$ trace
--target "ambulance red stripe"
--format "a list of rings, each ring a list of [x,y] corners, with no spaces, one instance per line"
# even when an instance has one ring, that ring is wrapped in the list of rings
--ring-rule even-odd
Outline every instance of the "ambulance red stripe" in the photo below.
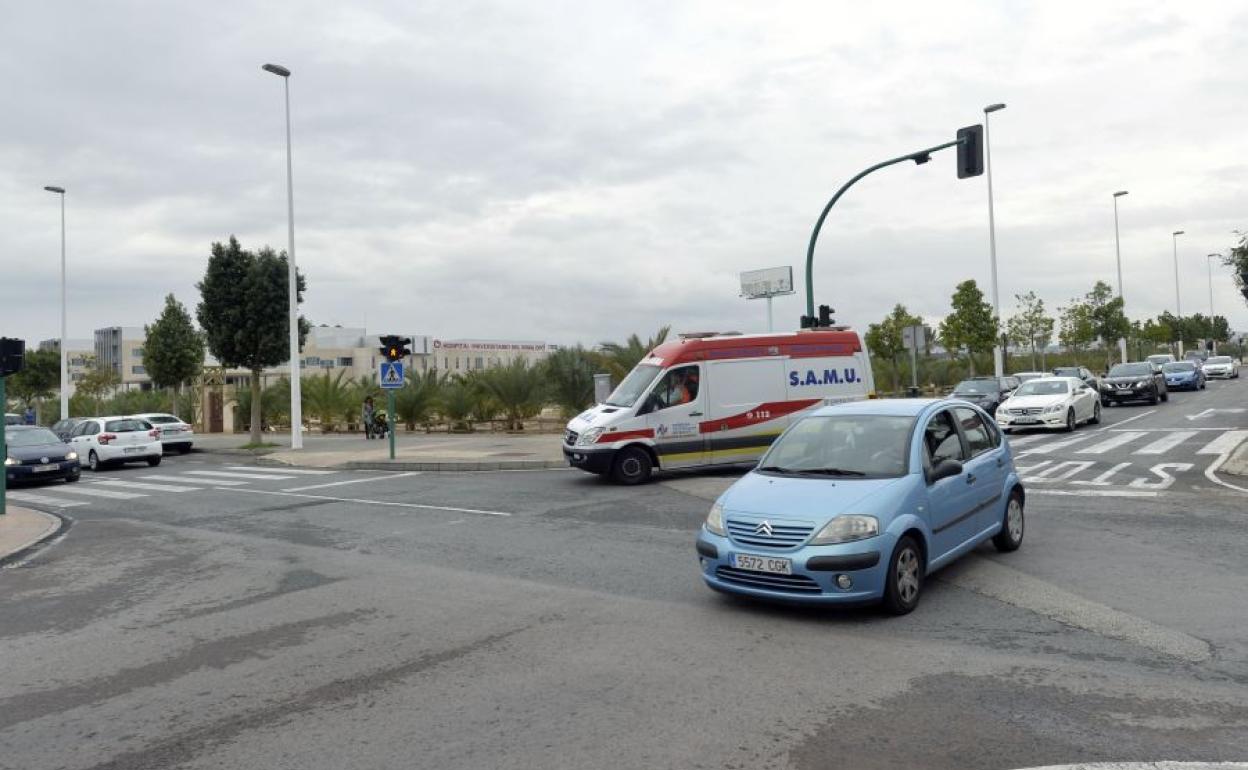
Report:
[[[763,423],[783,417],[802,410],[820,402],[821,398],[776,402],[763,403],[752,409],[729,417],[701,422],[699,426],[701,433],[710,433],[747,427]]]
[[[654,438],[654,429],[639,429],[637,430],[610,432],[605,432],[597,439],[596,443],[609,443],[617,441],[635,438]]]

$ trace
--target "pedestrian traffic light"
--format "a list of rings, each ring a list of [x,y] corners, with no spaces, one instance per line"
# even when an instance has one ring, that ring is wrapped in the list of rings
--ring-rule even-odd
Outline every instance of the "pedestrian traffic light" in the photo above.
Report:
[[[24,341],[20,339],[8,338],[0,338],[0,378],[20,372],[24,367]]]
[[[411,351],[407,346],[412,342],[411,338],[404,337],[397,335],[384,335],[380,337],[381,344],[380,351],[387,360],[392,362],[401,360],[412,354]]]
[[[982,175],[984,171],[984,154],[983,127],[980,123],[972,126],[962,128],[957,131],[958,146],[957,151],[957,178],[962,179]]]

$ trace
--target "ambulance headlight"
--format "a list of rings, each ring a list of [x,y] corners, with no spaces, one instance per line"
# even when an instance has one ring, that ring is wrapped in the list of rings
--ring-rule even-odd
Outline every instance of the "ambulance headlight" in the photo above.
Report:
[[[597,441],[604,431],[602,427],[595,427],[587,430],[580,434],[576,443],[577,446],[584,446],[591,445],[597,442]]]

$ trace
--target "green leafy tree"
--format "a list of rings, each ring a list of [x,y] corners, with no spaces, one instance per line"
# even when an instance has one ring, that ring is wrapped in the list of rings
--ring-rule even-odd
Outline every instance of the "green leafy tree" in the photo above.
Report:
[[[145,327],[145,340],[143,348],[143,364],[154,385],[161,388],[173,388],[175,392],[175,404],[182,387],[197,377],[202,368],[205,347],[203,336],[195,329],[190,316],[183,305],[175,299],[172,293],[165,298],[165,308],[154,324]]]
[[[414,430],[418,424],[424,425],[427,431],[440,402],[441,390],[448,381],[448,377],[434,368],[423,373],[409,373],[403,387],[396,394],[396,418],[404,423],[408,430]]]
[[[1098,281],[1084,299],[1094,336],[1100,338],[1104,346],[1107,369],[1111,364],[1112,350],[1118,339],[1126,337],[1130,330],[1130,324],[1123,311],[1123,299],[1113,296],[1112,287],[1103,281]]]
[[[613,382],[619,382],[652,350],[665,341],[670,331],[670,326],[662,326],[656,334],[643,343],[637,334],[632,334],[624,343],[604,342],[600,343],[602,364],[612,376]]]
[[[581,346],[565,347],[550,354],[541,365],[548,387],[550,397],[554,404],[559,406],[564,416],[569,419],[594,403],[594,377],[597,367],[594,357]]]
[[[1233,272],[1233,281],[1248,303],[1248,234],[1240,236],[1237,242],[1222,261],[1225,265],[1231,267]]]
[[[1010,341],[1019,346],[1029,348],[1030,352],[1032,371],[1037,369],[1037,353],[1045,350],[1052,340],[1056,320],[1047,314],[1043,300],[1037,297],[1033,290],[1024,295],[1015,295],[1018,310],[1007,322],[1007,335]],[[1043,356],[1040,365],[1043,366]]]
[[[309,416],[318,419],[324,432],[333,432],[339,419],[351,413],[359,406],[354,399],[354,390],[352,381],[346,377],[346,370],[340,370],[332,378],[329,372],[318,375],[302,378],[301,389],[303,404]]]
[[[1059,341],[1077,358],[1082,348],[1096,339],[1096,331],[1091,315],[1091,311],[1085,302],[1075,299],[1059,311]]]
[[[110,367],[103,367],[93,363],[76,385],[76,395],[81,397],[81,412],[77,411],[71,398],[71,416],[89,416],[102,414],[103,401],[105,397],[112,394],[121,383],[121,378],[117,371]]]
[[[55,395],[59,391],[60,373],[60,355],[58,350],[27,350],[25,355],[23,368],[18,372],[6,378],[7,395],[19,401],[25,406],[34,406],[37,402]]]
[[[1228,342],[1231,336],[1231,331],[1228,320],[1225,316],[1215,315],[1212,320],[1210,331],[1210,338],[1220,344]]]
[[[279,365],[289,360],[288,263],[285,253],[279,254],[267,247],[253,253],[242,248],[232,235],[227,243],[213,242],[205,276],[197,286],[202,298],[197,308],[197,317],[205,333],[208,349],[227,368],[245,368],[251,371],[251,443],[260,443],[261,415],[261,373],[265,368]],[[307,322],[300,318],[298,331],[301,346],[309,328]],[[302,275],[297,275],[298,301],[302,300],[305,283]]]
[[[1150,351],[1167,345],[1174,339],[1173,332],[1164,317],[1158,319],[1147,319],[1140,327],[1140,336],[1148,344]]]
[[[898,362],[907,352],[904,342],[904,329],[910,326],[922,325],[922,319],[910,314],[904,305],[898,303],[889,315],[877,324],[870,324],[865,336],[867,346],[871,353],[889,361],[894,391],[900,390],[900,367]]]
[[[971,376],[975,374],[974,354],[990,352],[996,343],[999,324],[990,304],[985,301],[982,293],[973,279],[959,283],[952,297],[952,311],[941,323],[939,333],[942,343],[952,355],[965,349]]]
[[[461,377],[454,377],[440,390],[439,409],[450,424],[451,430],[464,431],[472,431],[472,425],[470,419],[475,408],[476,396],[473,385]]]
[[[506,418],[509,430],[523,430],[523,421],[538,414],[544,405],[546,394],[546,384],[543,376],[544,372],[540,366],[531,366],[526,359],[518,358],[508,364],[489,368],[475,373],[475,379],[481,389],[493,399]]]

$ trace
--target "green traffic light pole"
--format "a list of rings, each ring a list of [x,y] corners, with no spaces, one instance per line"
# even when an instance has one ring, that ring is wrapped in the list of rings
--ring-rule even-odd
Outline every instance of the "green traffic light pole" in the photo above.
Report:
[[[7,467],[3,475],[0,475],[0,515],[7,514],[6,486],[7,488]],[[5,377],[0,376],[0,405],[7,407],[7,399],[5,383]],[[7,451],[5,434],[5,430],[0,430],[0,457],[7,458]]]
[[[849,188],[866,176],[878,170],[910,159],[919,165],[929,161],[931,153],[959,145],[964,139],[955,140],[885,161],[872,166],[859,173],[842,186],[825,206],[814,227],[809,242],[806,263],[806,285],[807,315],[813,318],[815,314],[813,283],[813,257],[817,240],[824,222],[834,205]]]
[[[389,460],[395,460],[395,397],[394,389],[387,389],[387,413],[389,444]]]

